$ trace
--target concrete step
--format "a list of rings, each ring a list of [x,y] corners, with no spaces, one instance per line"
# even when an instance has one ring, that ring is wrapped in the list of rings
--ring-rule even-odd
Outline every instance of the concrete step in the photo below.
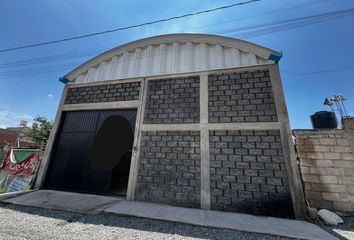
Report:
[[[40,190],[38,191],[34,191],[24,194],[10,198],[6,197],[3,201],[0,196],[0,201],[5,203],[9,203],[26,206],[31,206],[44,208],[76,212],[90,214],[96,214],[111,206],[120,201],[122,201],[125,199],[118,197],[114,197],[104,196],[89,194],[77,193],[60,191],[46,190]]]
[[[104,212],[122,215],[140,217],[161,220],[171,221],[196,225],[200,226],[222,228],[250,232],[267,234],[287,237],[314,240],[335,240],[337,238],[315,225],[304,221],[285,219],[280,218],[256,216],[245,214],[207,210],[185,208],[152,203],[127,201],[122,201],[115,204],[111,207],[104,210]]]
[[[141,202],[127,201],[122,198],[78,193],[67,192],[48,190],[31,191],[24,194],[9,194],[3,197],[0,196],[0,202],[52,209],[92,214],[96,214],[101,212],[113,214],[176,222],[200,226],[230,229],[249,232],[274,235],[300,239],[317,240],[336,240],[337,238],[328,233],[316,225],[303,221],[294,220],[270,217],[265,217],[236,213],[197,209],[179,207],[153,203]]]

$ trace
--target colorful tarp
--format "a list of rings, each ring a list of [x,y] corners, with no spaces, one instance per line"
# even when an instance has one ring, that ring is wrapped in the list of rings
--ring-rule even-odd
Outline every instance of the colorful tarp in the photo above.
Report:
[[[37,166],[38,166],[41,154],[41,151],[32,149],[12,149],[8,153],[6,157],[3,161],[0,167],[0,193],[7,192],[22,191],[30,189],[32,184],[35,177]]]

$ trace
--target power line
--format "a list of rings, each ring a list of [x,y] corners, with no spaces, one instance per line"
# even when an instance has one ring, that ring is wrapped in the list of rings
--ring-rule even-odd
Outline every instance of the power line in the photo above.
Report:
[[[39,64],[53,62],[62,61],[72,59],[82,58],[87,57],[94,56],[98,54],[102,53],[103,49],[99,49],[95,50],[86,50],[74,53],[73,52],[62,54],[50,55],[45,57],[33,58],[23,60],[4,63],[0,64],[0,69],[15,68],[28,65]]]
[[[292,75],[304,76],[305,75],[313,75],[325,73],[337,72],[344,71],[352,69],[354,69],[354,65],[349,65],[345,66],[332,69],[328,69],[315,71],[303,72],[297,72],[285,71],[281,71],[281,72]]]
[[[257,36],[258,34],[263,35],[263,33],[269,32],[271,33],[276,32],[273,30],[282,29],[286,29],[284,30],[290,29],[296,27],[302,27],[311,24],[322,22],[345,17],[354,15],[354,8],[350,8],[352,9],[348,9],[323,13],[315,15],[306,16],[297,18],[287,19],[268,23],[260,24],[256,24],[239,28],[233,28],[218,32],[220,34],[224,33],[237,32],[241,32],[241,34],[246,34],[247,37]]]
[[[263,24],[253,25],[248,28],[251,31],[247,31],[246,34],[255,33],[253,34],[261,35],[268,34],[276,31],[283,30],[287,30],[295,26],[291,25],[295,23],[299,25],[298,27],[304,26],[313,22],[316,23],[323,21],[333,20],[333,17],[344,17],[348,15],[353,13],[353,8],[348,10],[344,10],[309,16],[305,16],[301,18],[289,19],[276,22],[269,23],[269,29],[264,27],[268,27],[267,24]],[[4,71],[0,72],[0,76],[8,78],[16,78],[17,73],[23,76],[23,74],[32,74],[30,75],[43,74],[47,68],[49,71],[54,70],[53,67],[58,68],[58,66],[53,66],[43,67],[39,69],[26,69],[18,71],[14,70],[10,71]],[[148,58],[160,55],[163,53],[159,53],[157,54],[153,54],[140,57],[129,60],[127,61],[131,61],[142,58]],[[296,75],[300,75],[319,74],[316,72],[312,73],[312,72],[299,73],[293,72],[285,72],[286,73]],[[345,70],[352,68],[352,66],[345,66]],[[329,70],[325,70],[325,72],[331,72],[334,70],[330,69]],[[241,32],[246,28],[242,28],[238,30]],[[192,40],[197,41],[199,38],[193,38]],[[276,29],[280,24],[281,29]],[[38,59],[41,60],[48,61],[48,59]],[[306,22],[300,21],[298,20],[304,20],[305,18]],[[343,70],[341,69],[337,70],[333,69],[336,71]],[[69,67],[69,65],[65,65],[65,67]],[[74,65],[75,61],[71,64]],[[271,27],[275,25],[275,28]],[[263,31],[267,29],[269,31]],[[318,73],[324,73],[322,71]],[[191,40],[189,38],[186,40]],[[61,56],[60,54],[56,56]],[[227,43],[228,41],[224,42]],[[330,17],[330,19],[327,18]]]
[[[13,51],[21,49],[36,47],[40,46],[53,44],[63,42],[80,39],[85,38],[96,36],[119,31],[140,27],[173,20],[189,17],[203,14],[226,9],[238,6],[249,4],[255,2],[262,1],[260,0],[249,0],[249,1],[232,4],[219,7],[200,11],[198,12],[185,14],[183,15],[171,17],[143,23],[109,30],[82,35],[78,36],[60,39],[51,41],[33,44],[16,47],[12,48],[2,49],[1,48],[0,53],[5,52]]]
[[[217,26],[221,24],[226,24],[234,22],[238,22],[253,18],[259,17],[280,12],[282,12],[299,8],[307,7],[308,6],[317,4],[329,1],[330,0],[320,0],[322,1],[318,1],[300,5],[292,6],[294,7],[283,8],[267,12],[254,15],[250,16],[243,17],[234,19],[228,21],[220,22],[214,24],[206,25],[199,27],[194,28],[193,30],[196,30],[210,27],[215,26]]]
[[[338,11],[323,13],[322,14],[306,16],[298,18],[289,19],[268,23],[257,24],[245,27],[238,28],[234,29],[230,29],[219,33],[235,33],[240,32],[241,36],[245,38],[249,38],[255,36],[263,35],[280,31],[288,30],[292,28],[300,27],[321,22],[349,16],[354,14],[354,9],[347,9]],[[80,58],[94,55],[98,53],[97,49],[96,51],[86,51],[85,54],[78,54],[65,56],[65,54],[53,56],[54,60],[50,57],[39,58],[31,60],[27,60],[23,61],[0,64],[0,70],[5,69],[10,67],[14,67],[32,64],[52,62],[58,60],[64,60],[76,58]],[[149,55],[137,58],[147,58],[161,54],[152,54],[154,55]],[[189,38],[185,40],[192,40],[196,41],[198,38]],[[129,61],[137,60],[135,58]],[[182,38],[181,41],[185,41]],[[0,72],[0,73],[7,73],[5,72]]]
[[[48,57],[35,58],[19,61],[9,62],[0,64],[0,69],[12,68],[15,67],[43,63],[53,62],[70,59],[87,57],[96,55],[110,47],[106,46],[105,48],[100,47],[99,49],[92,49],[78,52],[74,54],[71,53],[48,56]],[[229,23],[237,21],[238,22],[257,17],[276,13],[277,12],[281,12],[291,10],[321,3],[329,1],[330,0],[322,0],[306,4],[294,6],[292,7],[279,9],[272,11],[246,17],[233,19],[228,21],[225,21],[207,25],[202,26],[195,28],[189,30],[194,31],[199,29],[211,27]],[[247,29],[249,30],[252,28],[250,27]]]

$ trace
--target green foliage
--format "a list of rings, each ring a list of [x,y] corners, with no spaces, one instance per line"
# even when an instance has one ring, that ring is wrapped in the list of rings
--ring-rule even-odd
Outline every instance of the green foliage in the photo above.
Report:
[[[44,148],[46,144],[50,134],[52,127],[52,123],[45,117],[41,116],[37,116],[34,120],[34,122],[32,128],[28,134],[27,137],[28,137],[32,140],[40,144]]]

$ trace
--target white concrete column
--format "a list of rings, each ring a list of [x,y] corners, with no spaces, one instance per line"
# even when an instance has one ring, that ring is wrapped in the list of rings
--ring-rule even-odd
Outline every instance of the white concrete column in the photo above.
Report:
[[[294,144],[292,140],[292,136],[284,94],[280,76],[279,68],[278,64],[274,64],[269,67],[270,78],[272,83],[274,98],[278,118],[278,122],[281,123],[280,131],[281,135],[281,139],[285,161],[286,166],[289,178],[290,191],[292,199],[294,210],[295,217],[298,219],[304,219],[306,216],[306,207],[302,183],[295,153]]]
[[[140,87],[139,104],[137,112],[136,123],[135,129],[133,146],[131,162],[129,177],[128,181],[127,196],[127,200],[134,200],[135,195],[134,197],[135,192],[138,173],[138,165],[140,150],[139,148],[140,146],[142,127],[144,115],[146,93],[147,91],[147,81],[148,80],[144,79],[140,82]]]
[[[200,135],[200,156],[201,160],[200,164],[201,174],[201,209],[211,209],[210,192],[210,165],[209,142],[208,118],[208,75],[203,73],[200,77],[200,130],[201,128]]]

